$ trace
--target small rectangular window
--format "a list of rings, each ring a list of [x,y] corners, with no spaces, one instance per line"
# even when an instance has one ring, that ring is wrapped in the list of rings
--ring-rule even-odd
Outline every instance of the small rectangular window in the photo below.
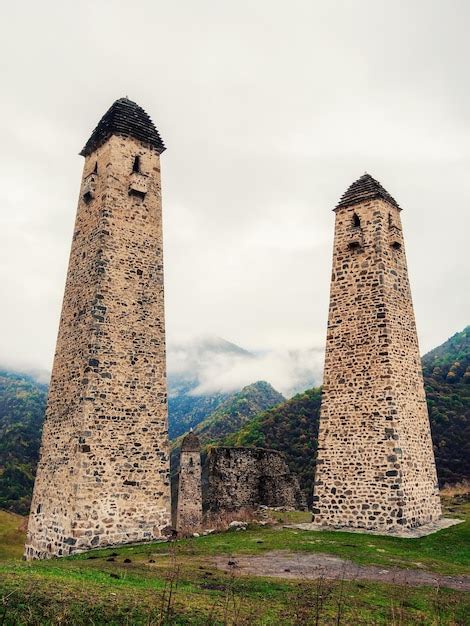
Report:
[[[145,198],[146,193],[142,191],[132,188],[130,188],[129,191],[129,195],[132,196],[139,198],[142,200],[146,199]]]
[[[360,243],[357,241],[353,241],[348,244],[348,246],[349,250],[353,251],[354,250],[359,250],[360,248]]]
[[[132,171],[135,173],[140,173],[141,170],[140,169],[141,164],[140,161],[140,156],[135,156],[133,164]]]

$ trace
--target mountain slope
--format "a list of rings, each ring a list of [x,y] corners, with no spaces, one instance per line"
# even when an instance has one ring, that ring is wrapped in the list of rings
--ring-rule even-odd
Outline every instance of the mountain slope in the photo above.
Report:
[[[452,384],[470,383],[470,326],[467,326],[464,330],[455,334],[445,342],[436,348],[424,355],[422,359],[423,371],[425,377],[441,382]]]
[[[203,444],[215,442],[240,429],[250,418],[267,409],[284,402],[285,398],[268,383],[264,381],[260,381],[245,387],[240,391],[231,395],[208,417],[199,424],[194,430]]]
[[[47,394],[47,385],[38,383],[32,378],[28,376],[4,371],[0,371],[0,508],[9,509],[21,514],[28,514],[36,466],[38,458],[42,426]]]
[[[232,394],[209,416],[193,429],[198,436],[203,447],[209,444],[221,441],[227,436],[239,430],[249,420],[267,409],[284,402],[285,398],[268,383],[263,381],[259,381],[245,387],[240,391]],[[179,450],[183,435],[172,441],[172,450]],[[177,461],[177,456],[172,456],[172,468]]]
[[[465,478],[470,478],[470,325],[461,332],[457,333],[440,346],[426,354],[422,360],[427,400],[430,417],[434,448],[440,483],[457,482]]]
[[[202,421],[216,410],[231,394],[226,393],[219,393],[198,395],[194,394],[194,390],[199,384],[195,381],[189,381],[186,379],[179,379],[175,377],[171,377],[168,382],[169,386],[168,406],[169,420],[168,426],[170,440],[174,439],[198,425]]]

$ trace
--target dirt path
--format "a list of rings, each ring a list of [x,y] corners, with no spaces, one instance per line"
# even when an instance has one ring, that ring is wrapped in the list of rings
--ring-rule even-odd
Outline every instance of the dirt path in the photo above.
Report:
[[[312,580],[320,578],[354,580],[364,580],[391,583],[400,585],[444,587],[452,589],[470,591],[470,576],[444,576],[434,573],[421,570],[374,566],[363,566],[328,554],[300,552],[296,553],[285,551],[272,551],[261,555],[253,556],[240,555],[231,559],[224,557],[214,557],[213,561],[219,569],[227,571],[235,566],[237,572],[242,574],[293,579],[307,579]]]

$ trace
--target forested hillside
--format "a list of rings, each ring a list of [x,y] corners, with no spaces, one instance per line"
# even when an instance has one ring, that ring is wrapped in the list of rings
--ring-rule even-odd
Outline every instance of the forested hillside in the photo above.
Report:
[[[33,378],[28,376],[4,371],[0,371],[0,508],[10,509],[22,514],[28,513],[36,466],[38,458],[42,425],[47,394],[47,386],[36,382]]]
[[[461,332],[456,334],[443,344],[425,355],[422,360],[428,406],[430,416],[434,447],[440,483],[460,481],[464,478],[470,479],[470,325]]]
[[[434,380],[451,384],[470,383],[470,326],[467,326],[464,330],[455,334],[444,343],[429,352],[422,357],[423,372],[425,376]]]
[[[197,385],[196,383],[172,378],[169,382],[168,411],[169,413],[169,435],[170,439],[174,439],[198,425],[202,421],[209,415],[215,411],[231,394],[225,393],[217,393],[201,395],[194,395],[192,392]]]
[[[240,391],[231,395],[208,417],[195,427],[194,431],[198,436],[202,443],[206,444],[218,441],[231,433],[240,429],[248,420],[262,411],[285,402],[285,398],[268,383],[264,381],[260,381],[245,387]]]
[[[263,381],[258,381],[229,396],[216,410],[198,425],[194,429],[200,440],[203,448],[208,445],[222,441],[226,436],[237,431],[253,417],[263,412],[267,409],[285,402],[285,398],[268,383]],[[182,436],[172,442],[172,471],[176,469],[178,462],[179,452]]]

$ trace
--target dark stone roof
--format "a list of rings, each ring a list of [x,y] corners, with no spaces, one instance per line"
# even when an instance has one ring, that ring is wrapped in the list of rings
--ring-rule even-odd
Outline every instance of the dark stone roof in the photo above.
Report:
[[[83,156],[87,156],[93,152],[104,143],[113,135],[120,135],[126,137],[132,137],[142,142],[151,146],[160,154],[165,150],[164,144],[156,128],[148,114],[138,105],[127,98],[117,99],[101,119],[84,147],[80,153]]]
[[[365,173],[348,188],[341,198],[335,209],[346,207],[376,199],[382,199],[398,209],[401,210],[401,208],[391,195],[384,189],[380,183],[367,173]]]
[[[190,452],[200,452],[200,442],[198,436],[194,432],[190,431],[184,438],[181,445],[181,452],[185,451]]]

